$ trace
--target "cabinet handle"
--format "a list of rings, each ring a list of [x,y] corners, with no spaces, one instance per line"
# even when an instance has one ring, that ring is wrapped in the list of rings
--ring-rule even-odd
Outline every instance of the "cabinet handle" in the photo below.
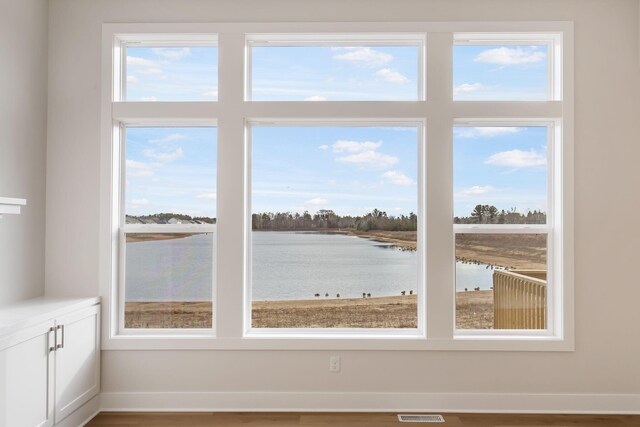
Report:
[[[49,352],[52,352],[56,350],[57,344],[56,346],[57,337],[57,333],[54,333],[54,337],[53,342],[54,340],[53,346],[49,345]],[[52,344],[50,343],[51,339],[51,333],[55,332],[55,328],[54,327],[50,327],[48,337],[49,344]]]
[[[64,325],[58,325],[56,329],[61,330],[61,343],[56,345],[56,350],[59,349],[63,349],[64,347]],[[56,334],[56,343],[57,341],[57,332]]]

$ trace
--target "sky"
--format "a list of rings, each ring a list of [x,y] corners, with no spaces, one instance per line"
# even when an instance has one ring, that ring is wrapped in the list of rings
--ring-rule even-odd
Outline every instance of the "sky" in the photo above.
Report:
[[[455,45],[453,57],[454,83],[453,94],[455,100],[546,100],[548,96],[547,91],[548,84],[547,69],[547,49],[546,45],[522,46],[489,46]]]
[[[454,132],[454,216],[468,216],[476,204],[488,204],[496,206],[499,210],[515,208],[519,213],[525,213],[531,210],[547,211],[547,127],[455,127]]]
[[[215,217],[217,193],[216,188],[217,162],[217,129],[212,127],[154,127],[128,127],[126,131],[125,156],[125,214],[137,216],[158,213],[179,213],[195,216]]]
[[[252,47],[252,101],[307,101],[370,100],[418,100],[418,46],[374,46],[340,47],[310,46],[286,47],[276,46],[262,47]]]
[[[363,215],[375,209],[384,211],[391,215],[417,213],[417,201],[418,133],[415,127],[390,128],[372,127],[253,127],[252,135],[252,212],[303,212],[307,210],[312,214],[321,209],[330,209],[340,215]]]
[[[350,127],[255,127],[252,134],[252,212],[275,211],[299,212],[331,209],[342,215],[362,215],[376,208],[393,215],[417,212],[417,160],[418,134],[416,128]],[[294,47],[252,47],[252,83],[254,100],[286,101],[363,100],[417,100],[418,54],[416,46]],[[216,161],[217,139],[215,128],[128,128],[126,147],[127,170],[125,192],[127,214],[136,215],[170,212],[209,216],[216,216]],[[501,209],[546,210],[546,127],[461,128],[454,131],[454,210],[456,216],[467,216],[476,204],[492,204]],[[454,100],[539,100],[547,97],[547,52],[545,46],[454,46]],[[127,101],[217,101],[217,47],[128,47],[127,52]]]
[[[218,49],[214,47],[128,47],[126,54],[126,101],[216,101],[218,97]]]

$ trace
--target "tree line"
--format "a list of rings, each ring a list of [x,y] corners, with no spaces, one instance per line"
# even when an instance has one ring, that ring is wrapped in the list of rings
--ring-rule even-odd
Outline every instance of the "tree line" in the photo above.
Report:
[[[280,212],[253,213],[252,218],[252,230],[306,230],[339,229],[353,229],[361,231],[379,230],[386,231],[417,231],[417,215],[412,212],[408,215],[390,216],[386,212],[375,209],[365,215],[359,216],[343,216],[336,214],[333,210],[322,209],[313,214],[307,211],[302,213]]]
[[[468,217],[454,217],[454,223],[459,224],[546,224],[546,213],[538,210],[529,211],[525,214],[517,212],[516,207],[507,211],[503,210],[498,210],[494,205],[485,205],[477,204]]]

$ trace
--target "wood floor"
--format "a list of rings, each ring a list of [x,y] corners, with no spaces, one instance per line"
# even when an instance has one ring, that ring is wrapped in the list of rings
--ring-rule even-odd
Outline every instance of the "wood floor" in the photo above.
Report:
[[[100,414],[87,424],[88,427],[127,427],[186,426],[190,427],[235,426],[261,427],[290,426],[321,427],[354,427],[421,426],[431,425],[435,426],[520,427],[524,426],[531,427],[545,426],[564,427],[577,427],[640,426],[640,415],[535,415],[513,414],[444,414],[445,423],[434,424],[422,423],[399,423],[396,414],[382,413],[110,413]]]

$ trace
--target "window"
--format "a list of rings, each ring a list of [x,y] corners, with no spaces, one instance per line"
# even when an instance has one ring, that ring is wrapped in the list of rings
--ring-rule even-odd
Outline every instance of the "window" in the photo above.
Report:
[[[454,131],[454,218],[456,257],[456,326],[460,329],[546,329],[547,288],[552,285],[547,276],[547,259],[554,259],[548,255],[549,230],[548,224],[552,219],[552,207],[548,195],[548,186],[553,155],[553,144],[548,127],[542,126],[483,126],[457,126]]]
[[[304,126],[284,123],[265,126],[258,123],[251,126],[252,194],[251,243],[251,328],[327,328],[418,329],[418,296],[423,294],[423,279],[419,261],[422,250],[418,245],[418,219],[420,212],[418,199],[420,156],[421,124],[397,123],[390,127],[382,122],[316,125],[312,122]]]
[[[318,35],[287,37],[273,35],[265,36],[254,35],[249,38],[251,74],[248,83],[250,90],[249,98],[254,101],[323,101],[346,100],[361,101],[416,100],[421,98],[423,36],[413,35],[396,36],[385,38],[373,35],[369,37],[344,35],[333,39]]]
[[[101,230],[103,296],[108,304],[104,348],[125,349],[370,349],[569,350],[573,347],[572,206],[572,28],[566,23],[328,23],[104,24],[104,56],[102,178],[103,224]]]
[[[122,192],[124,196],[124,220],[121,227],[123,244],[121,248],[123,277],[121,294],[124,298],[123,329],[208,329],[212,327],[213,294],[215,277],[216,227],[216,165],[217,151],[216,130],[212,127],[124,127],[124,171]]]
[[[453,65],[454,63],[454,100],[513,101],[540,101],[559,98],[559,88],[554,88],[554,84],[559,86],[561,79],[556,79],[556,71],[553,65],[555,50],[559,50],[557,37],[552,36],[545,38],[539,34],[457,34],[455,38]]]

